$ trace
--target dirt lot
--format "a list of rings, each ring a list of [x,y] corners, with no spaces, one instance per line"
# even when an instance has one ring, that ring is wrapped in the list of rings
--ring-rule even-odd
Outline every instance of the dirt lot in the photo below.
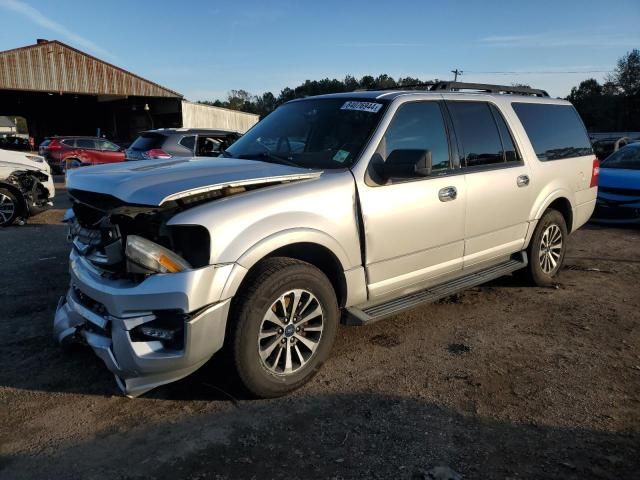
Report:
[[[159,479],[294,478],[428,478],[426,471],[437,465],[446,465],[468,479],[506,478],[621,479],[640,477],[640,230],[585,227],[570,238],[570,252],[556,289],[530,288],[509,277],[365,328],[341,328],[331,360],[309,385],[287,398],[269,401],[239,400],[214,361],[189,378],[131,401],[120,396],[111,375],[88,349],[66,354],[51,341],[51,325],[54,309],[68,282],[66,258],[69,247],[60,221],[65,204],[63,191],[56,209],[32,219],[28,225],[0,230],[0,455],[0,478],[155,478]]]

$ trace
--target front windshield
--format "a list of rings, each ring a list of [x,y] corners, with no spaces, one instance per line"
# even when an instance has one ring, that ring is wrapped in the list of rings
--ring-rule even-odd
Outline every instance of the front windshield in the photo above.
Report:
[[[269,115],[226,150],[225,155],[237,158],[254,159],[293,165],[306,168],[333,169],[349,167],[357,158],[381,117],[384,109],[385,103],[343,99],[310,99],[288,103],[280,107]]]
[[[604,168],[631,169],[636,170],[640,170],[640,145],[630,145],[619,150],[604,160],[601,166]]]

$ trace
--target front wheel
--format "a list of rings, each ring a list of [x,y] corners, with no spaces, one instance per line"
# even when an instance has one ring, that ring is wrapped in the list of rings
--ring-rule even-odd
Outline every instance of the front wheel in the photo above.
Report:
[[[15,221],[19,213],[19,205],[17,200],[13,193],[6,189],[0,189],[0,227],[9,226]]]
[[[561,270],[566,252],[568,232],[565,220],[559,211],[548,209],[538,223],[532,237],[527,251],[529,258],[529,263],[526,272],[530,281],[538,286],[547,286],[552,285],[555,278]]]
[[[254,396],[265,398],[280,396],[298,388],[310,380],[318,371],[329,355],[335,339],[339,318],[339,311],[334,290],[326,276],[313,265],[290,258],[276,257],[262,261],[250,275],[241,292],[234,301],[232,312],[229,343],[233,365],[242,384]]]

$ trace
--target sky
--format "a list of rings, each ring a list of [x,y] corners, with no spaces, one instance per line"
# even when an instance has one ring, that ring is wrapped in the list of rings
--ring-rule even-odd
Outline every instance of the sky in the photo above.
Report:
[[[587,78],[603,79],[615,66],[617,59],[633,48],[640,48],[640,1],[543,0],[533,1],[441,1],[422,0],[352,1],[344,0],[288,1],[250,0],[218,1],[147,1],[0,0],[0,51],[32,44],[39,38],[59,40],[185,95],[190,100],[224,99],[231,89],[243,89],[257,95],[269,90],[277,95],[283,87],[294,87],[308,79],[387,74],[394,77],[409,76],[425,79],[451,79],[451,69],[460,68],[462,81],[503,84],[522,83],[548,90],[552,96],[566,96],[572,87]]]

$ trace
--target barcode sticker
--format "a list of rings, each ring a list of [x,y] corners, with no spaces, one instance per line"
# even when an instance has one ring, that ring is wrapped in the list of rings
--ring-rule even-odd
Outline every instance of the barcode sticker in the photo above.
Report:
[[[341,107],[341,110],[352,110],[363,111],[372,113],[376,113],[382,108],[382,104],[373,102],[348,101]]]

